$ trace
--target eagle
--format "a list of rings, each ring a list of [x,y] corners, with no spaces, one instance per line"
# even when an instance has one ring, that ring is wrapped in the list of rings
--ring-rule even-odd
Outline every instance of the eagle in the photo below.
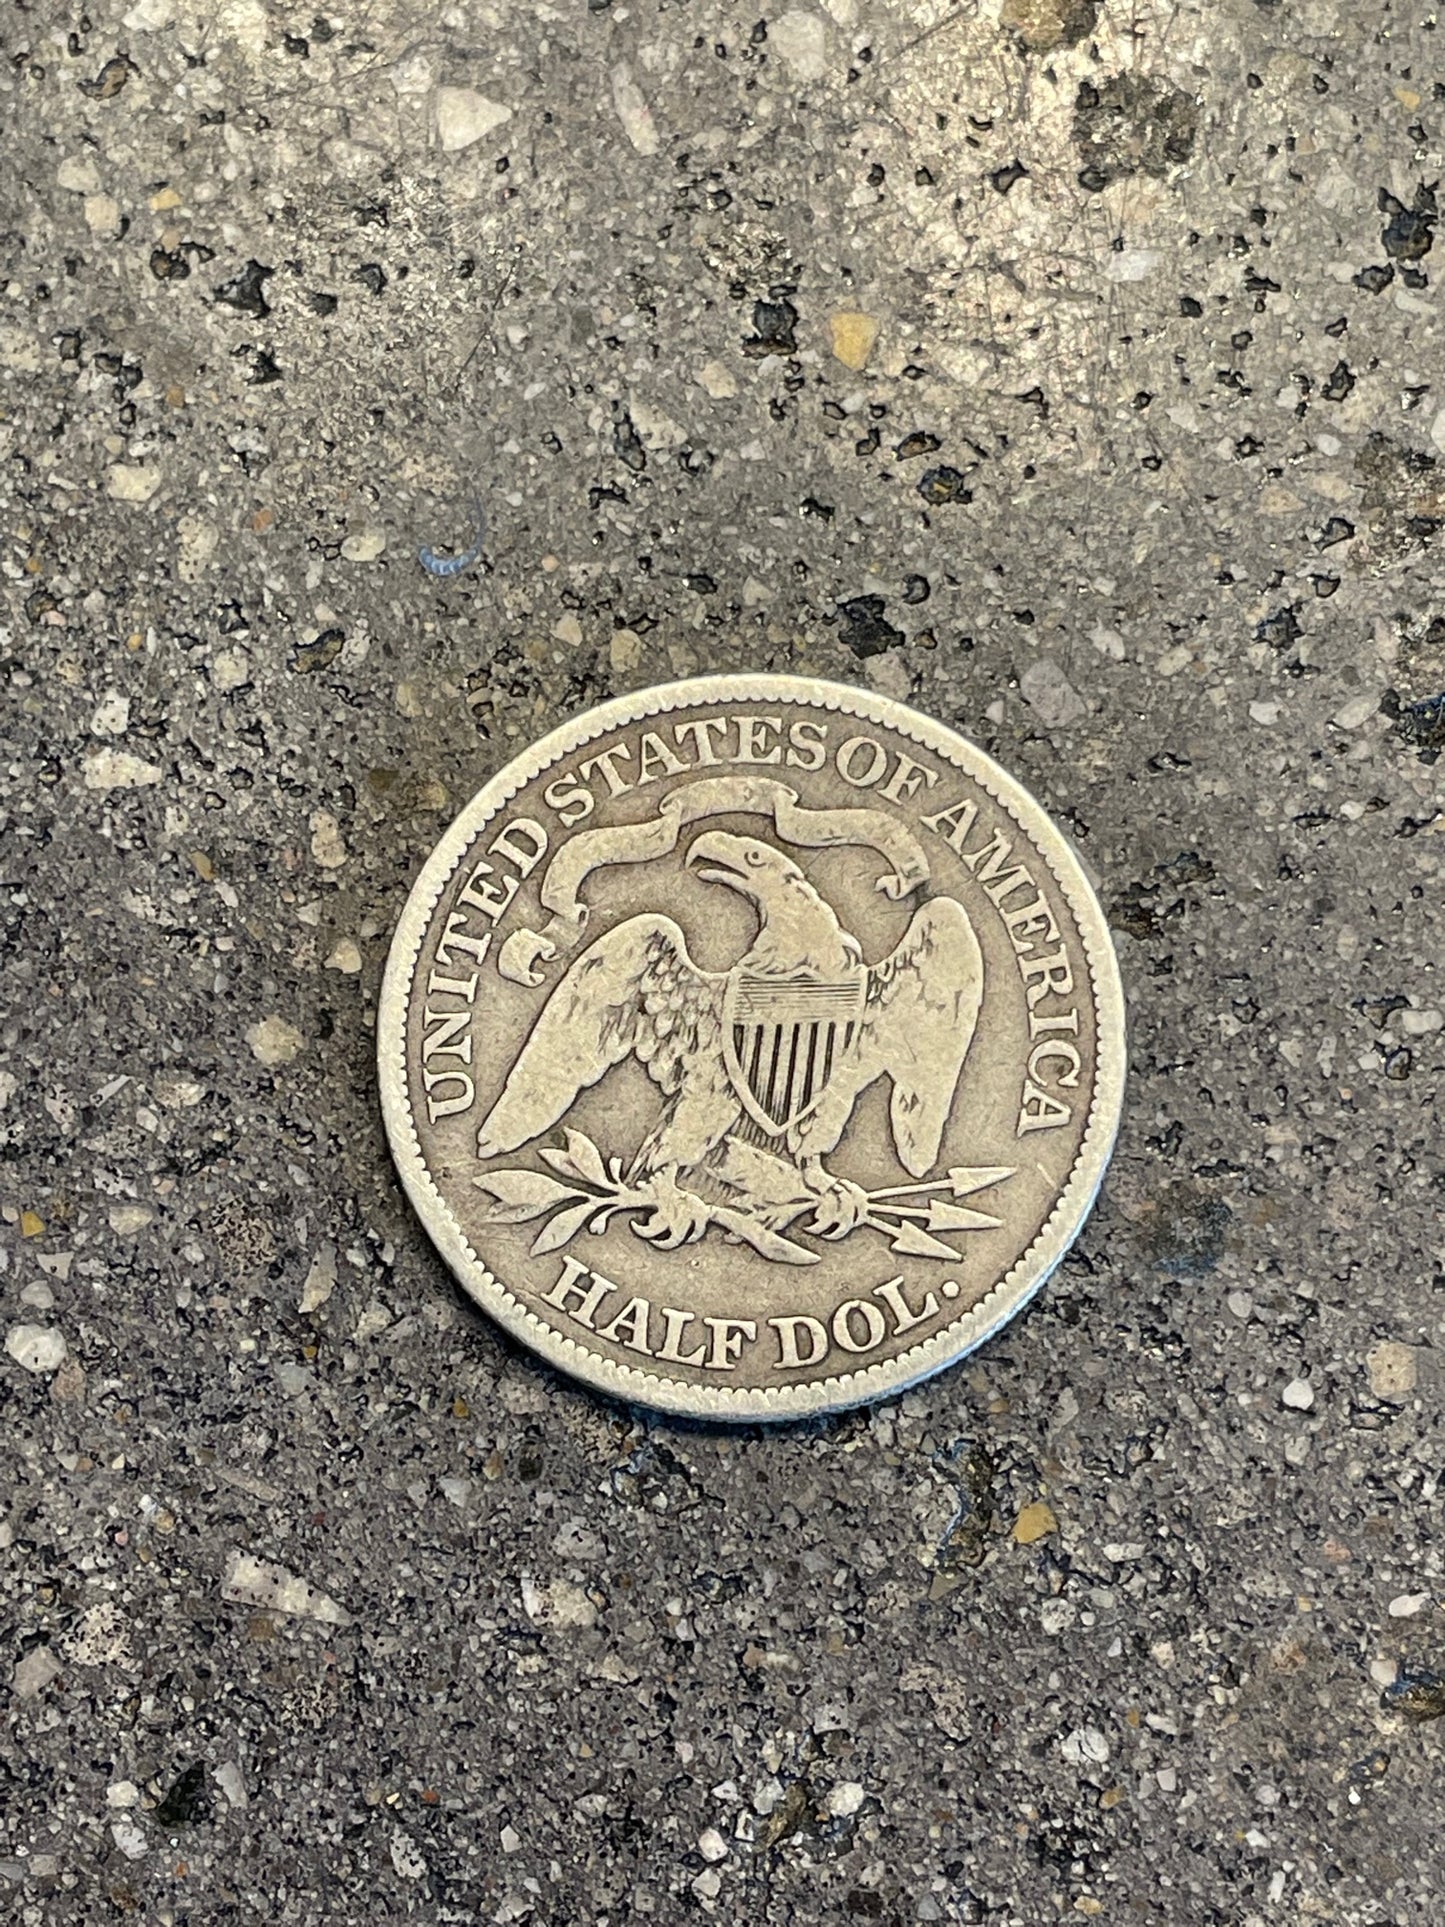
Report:
[[[869,966],[857,941],[798,866],[781,851],[752,837],[711,830],[694,839],[684,861],[689,873],[747,898],[759,921],[752,945],[729,971],[699,969],[678,923],[660,912],[634,915],[600,935],[574,960],[546,1003],[478,1133],[478,1154],[484,1161],[515,1151],[558,1125],[580,1093],[628,1058],[640,1064],[663,1097],[662,1112],[638,1149],[626,1178],[652,1207],[632,1228],[664,1249],[700,1237],[712,1220],[780,1226],[811,1213],[805,1229],[838,1238],[867,1216],[868,1193],[825,1169],[860,1095],[884,1075],[891,1079],[890,1130],[900,1164],[916,1179],[932,1170],[978,1018],[984,968],[976,935],[962,904],[942,894],[922,902],[893,952]]]

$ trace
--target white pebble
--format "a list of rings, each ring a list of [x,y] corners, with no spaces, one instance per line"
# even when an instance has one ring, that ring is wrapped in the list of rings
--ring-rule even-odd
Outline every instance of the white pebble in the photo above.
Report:
[[[313,1258],[303,1285],[299,1308],[302,1315],[317,1311],[329,1301],[337,1280],[336,1250],[334,1244],[326,1243],[319,1247]]]
[[[1425,1593],[1399,1595],[1390,1601],[1388,1607],[1388,1615],[1393,1618],[1406,1618],[1416,1616],[1429,1602],[1429,1595]]]
[[[264,1610],[308,1617],[327,1624],[343,1626],[350,1624],[350,1615],[330,1596],[275,1563],[241,1551],[233,1551],[228,1558],[222,1578],[221,1595],[224,1600]]]
[[[141,787],[159,783],[164,775],[161,768],[128,752],[109,748],[95,751],[82,762],[83,783],[87,789],[102,791]]]
[[[128,698],[111,691],[101,702],[91,716],[89,726],[91,733],[100,736],[122,736],[130,723],[130,704]]]
[[[1292,1410],[1307,1411],[1311,1409],[1315,1400],[1314,1388],[1306,1378],[1296,1378],[1286,1385],[1281,1394],[1282,1403]]]
[[[25,1700],[37,1697],[63,1671],[60,1662],[48,1646],[41,1645],[33,1648],[14,1665],[12,1676],[12,1688],[16,1699]]]
[[[772,23],[768,31],[768,45],[793,71],[798,79],[808,81],[822,78],[827,70],[827,38],[825,24],[820,16],[802,9],[792,9]]]
[[[708,1827],[700,1835],[697,1842],[697,1849],[703,1859],[711,1863],[720,1861],[727,1857],[728,1845],[721,1833],[716,1828]]]
[[[248,1805],[248,1794],[238,1765],[234,1762],[227,1762],[213,1769],[212,1776],[230,1806],[237,1809],[244,1808]]]
[[[858,1782],[841,1782],[831,1789],[826,1798],[826,1809],[831,1816],[843,1818],[850,1817],[860,1811],[865,1798],[865,1788]]]
[[[660,140],[651,109],[627,65],[623,63],[614,67],[611,78],[611,88],[614,107],[630,142],[639,155],[651,156],[658,152]]]
[[[57,184],[66,191],[82,194],[96,193],[101,188],[101,178],[93,160],[88,156],[76,156],[67,159],[61,163],[57,171]]]
[[[1339,708],[1330,719],[1333,725],[1344,730],[1357,730],[1379,710],[1379,695],[1374,692],[1366,692],[1350,699]]]
[[[439,143],[446,153],[462,151],[511,119],[513,111],[505,104],[489,99],[471,88],[440,87],[436,96],[436,118]]]
[[[163,481],[163,472],[157,465],[116,463],[107,468],[107,492],[114,499],[134,504],[145,504],[156,494]]]
[[[1104,1733],[1096,1727],[1082,1726],[1071,1731],[1060,1743],[1060,1749],[1065,1759],[1071,1764],[1078,1766],[1103,1764],[1108,1760],[1110,1753],[1109,1743]]]
[[[144,1832],[133,1820],[122,1818],[112,1823],[111,1833],[116,1845],[127,1859],[138,1860],[149,1851],[149,1842]]]
[[[324,868],[333,869],[342,867],[348,861],[348,855],[336,816],[327,811],[319,810],[312,813],[309,820],[311,831],[310,847],[314,860]]]
[[[65,1362],[68,1348],[63,1334],[57,1328],[17,1323],[7,1334],[5,1349],[11,1358],[25,1370],[37,1374],[54,1372]]]
[[[1397,1021],[1403,1034],[1416,1037],[1426,1036],[1445,1028],[1445,1013],[1437,1007],[1420,1009],[1405,1009],[1398,1012]]]
[[[428,1866],[415,1841],[402,1829],[398,1827],[392,1833],[390,1844],[390,1855],[395,1872],[403,1879],[421,1879],[426,1872]]]
[[[1058,664],[1050,659],[1042,659],[1028,664],[1020,678],[1020,692],[1045,727],[1050,729],[1062,727],[1088,713],[1088,706],[1071,684]]]
[[[1136,283],[1147,279],[1167,257],[1162,250],[1150,248],[1127,248],[1108,256],[1104,270],[1106,278],[1116,283]]]

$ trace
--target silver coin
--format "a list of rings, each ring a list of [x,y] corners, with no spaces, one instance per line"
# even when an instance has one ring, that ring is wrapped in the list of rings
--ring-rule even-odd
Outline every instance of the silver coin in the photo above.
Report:
[[[428,859],[399,920],[383,989],[377,1046],[384,1115],[399,1174],[432,1239],[476,1303],[544,1358],[606,1393],[674,1413],[741,1420],[780,1419],[872,1401],[956,1362],[1015,1314],[1057,1266],[1094,1202],[1115,1135],[1124,1083],[1123,997],[1107,924],[1076,856],[1039,804],[974,745],[908,707],[848,686],[761,674],[700,678],[629,694],[572,720],[518,756],[471,800]]]

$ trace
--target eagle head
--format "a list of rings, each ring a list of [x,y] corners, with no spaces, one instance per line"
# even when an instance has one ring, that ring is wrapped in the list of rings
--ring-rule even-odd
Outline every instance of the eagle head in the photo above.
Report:
[[[684,864],[704,881],[720,883],[741,893],[761,906],[774,907],[790,881],[804,882],[800,868],[778,850],[753,838],[713,830],[698,837],[689,848]]]
[[[693,840],[684,865],[704,881],[722,884],[752,901],[759,915],[759,931],[740,968],[787,976],[836,976],[859,963],[861,951],[855,938],[843,931],[831,906],[819,895],[796,864],[778,850],[754,838],[711,830]]]

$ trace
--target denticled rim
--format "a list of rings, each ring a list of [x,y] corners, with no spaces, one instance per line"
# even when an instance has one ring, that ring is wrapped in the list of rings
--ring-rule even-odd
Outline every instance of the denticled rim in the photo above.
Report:
[[[903,1391],[975,1350],[1027,1303],[1055,1270],[1094,1204],[1116,1135],[1125,1083],[1124,1007],[1117,962],[1102,910],[1074,852],[1039,803],[974,744],[919,712],[856,687],[788,674],[703,676],[655,686],[610,700],[550,732],[499,771],[466,804],[430,854],[408,896],[393,937],[378,1010],[377,1055],[383,1115],[394,1159],[412,1205],[464,1289],[497,1323],[549,1362],[608,1395],[680,1415],[742,1422],[780,1420],[834,1411]],[[600,734],[677,708],[772,699],[856,716],[914,741],[957,767],[1008,811],[1047,865],[1075,917],[1088,961],[1097,1027],[1094,1091],[1088,1119],[1069,1177],[1034,1240],[993,1288],[957,1318],[912,1348],[876,1365],[792,1386],[735,1388],[696,1386],[606,1359],[542,1321],[493,1274],[472,1246],[426,1168],[411,1106],[405,1067],[405,1023],[411,982],[432,912],[478,832],[529,782]]]

